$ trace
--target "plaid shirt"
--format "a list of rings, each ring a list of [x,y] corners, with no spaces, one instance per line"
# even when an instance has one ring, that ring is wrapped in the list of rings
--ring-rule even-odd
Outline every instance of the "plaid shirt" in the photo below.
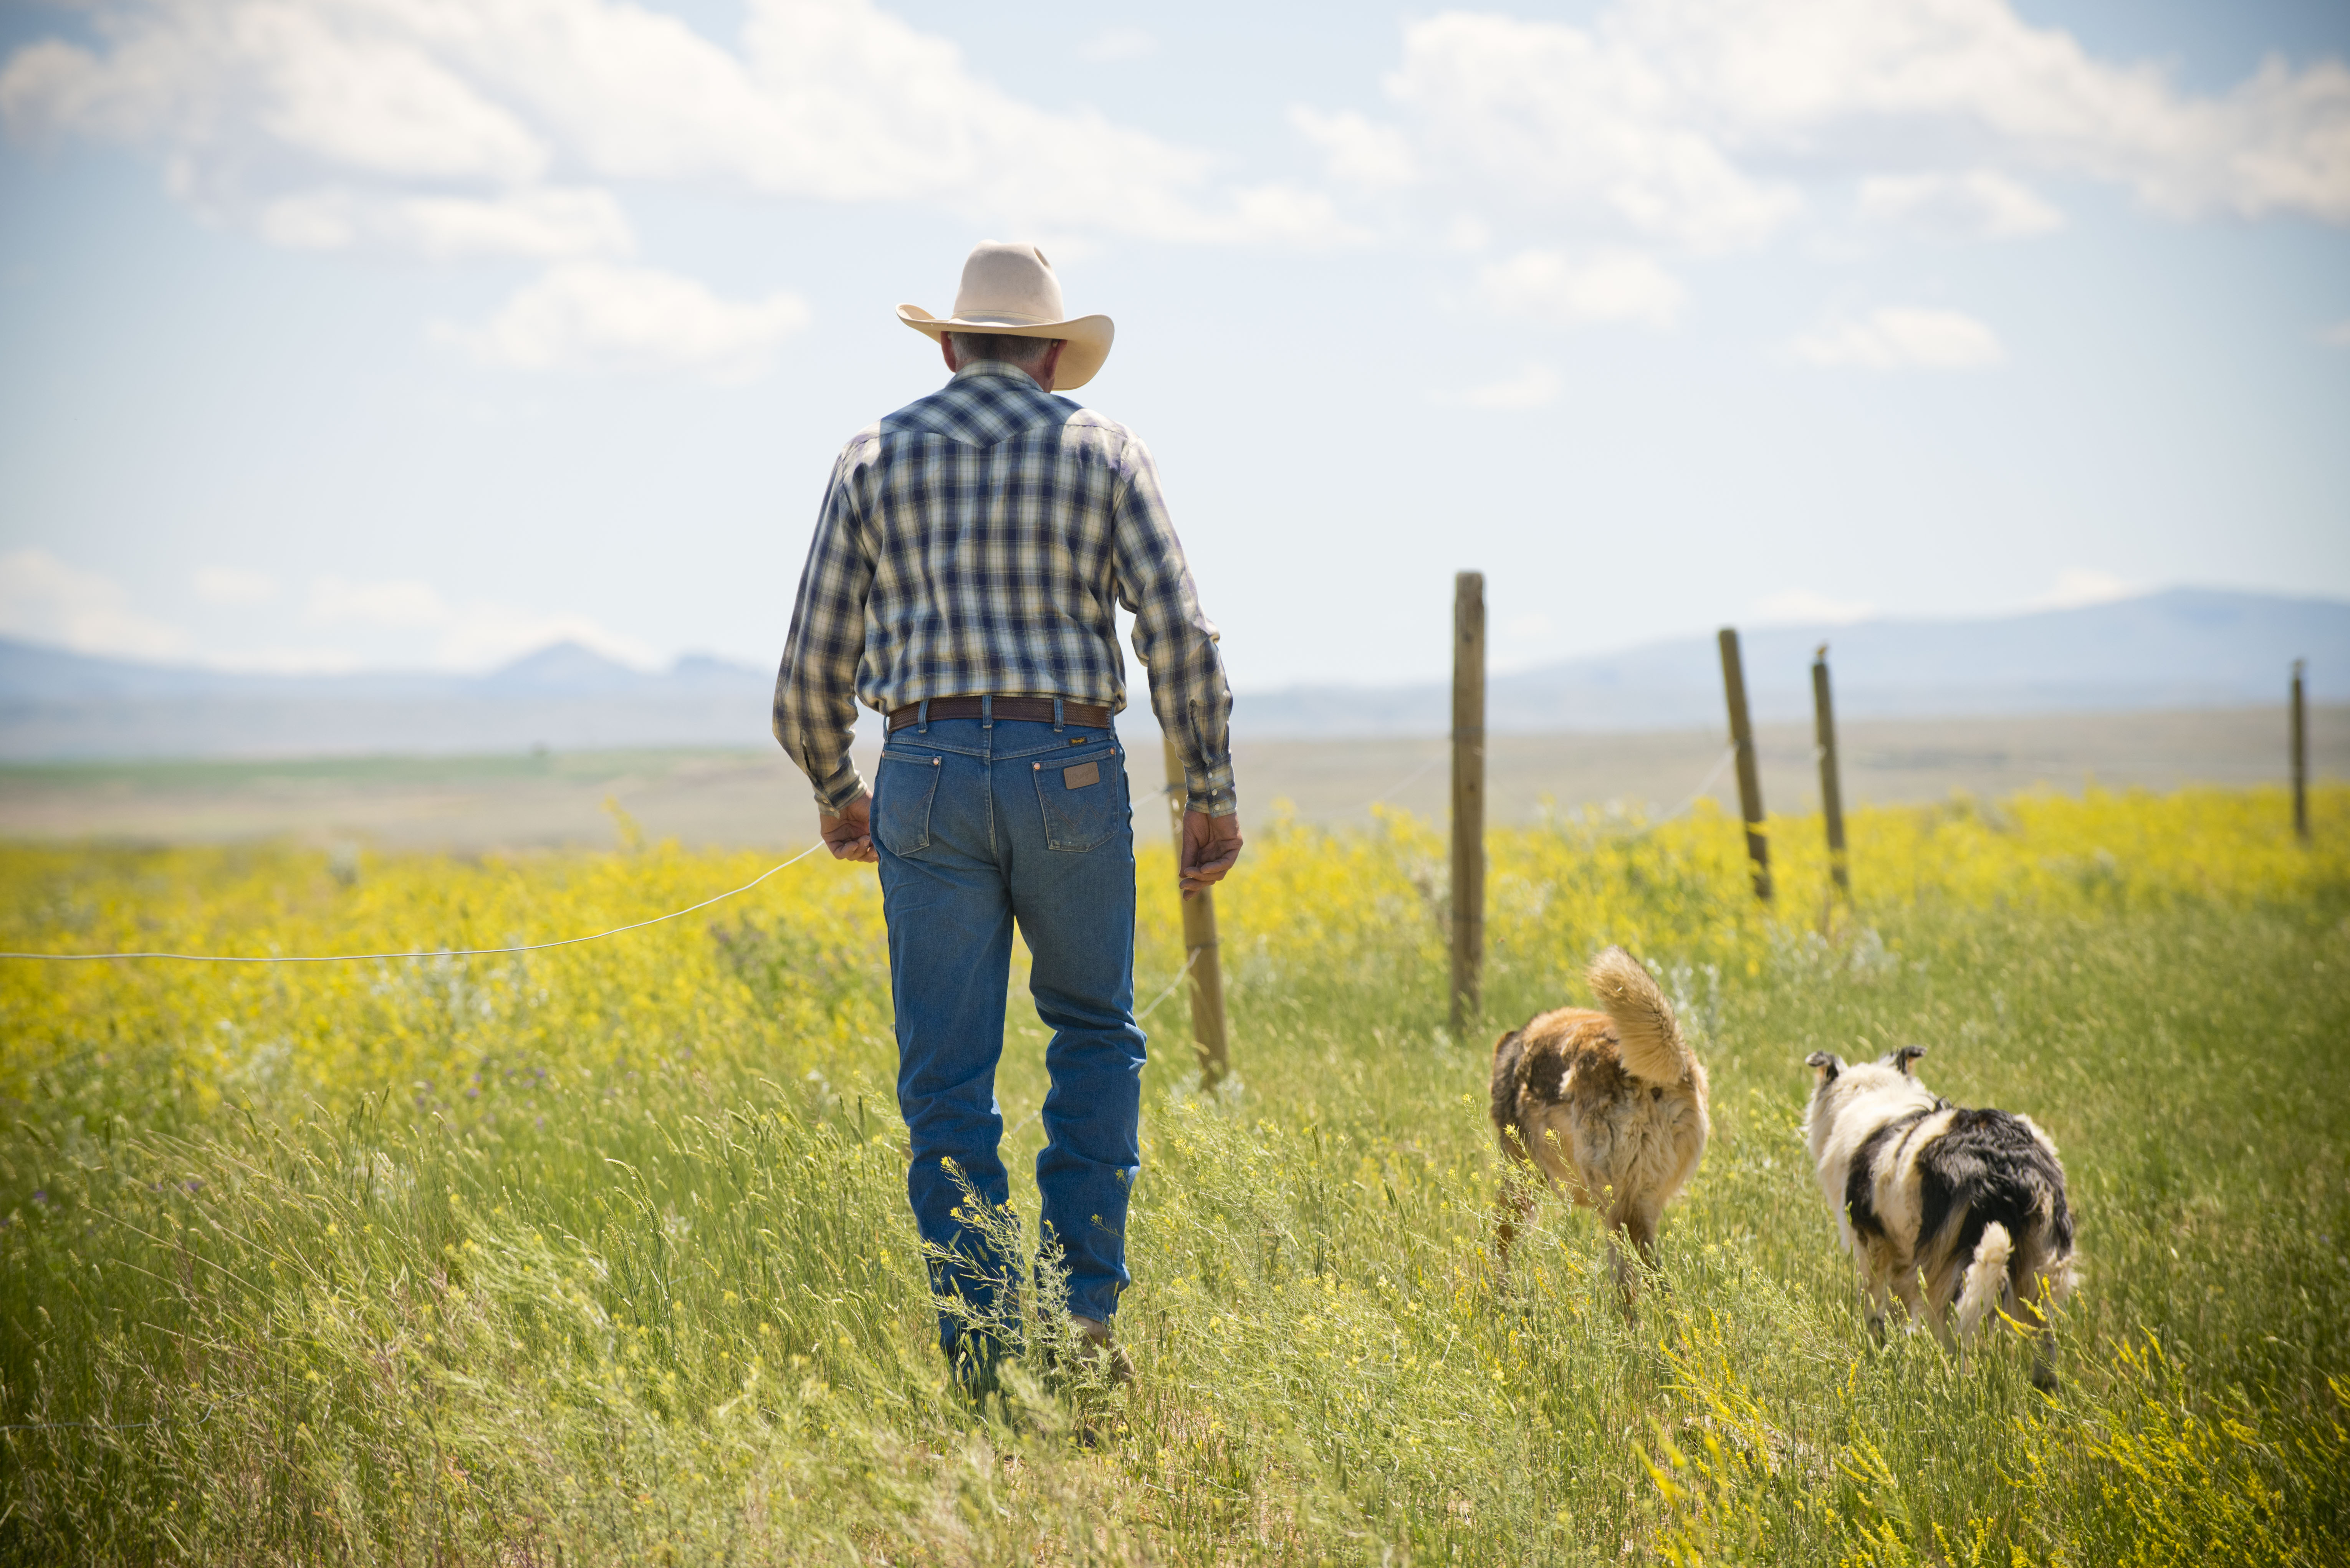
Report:
[[[967,364],[948,385],[852,437],[835,465],[802,578],[775,688],[773,732],[814,784],[819,807],[838,815],[866,786],[848,757],[857,701],[882,713],[921,700],[960,695],[1050,696],[1124,709],[1124,667],[1115,638],[1114,606],[1134,611],[1133,646],[1150,677],[1153,712],[1182,759],[1190,808],[1221,815],[1237,810],[1229,749],[1230,693],[1217,648],[1218,631],[1202,612],[1147,447],[1122,425],[1041,389],[1026,373],[999,361]]]

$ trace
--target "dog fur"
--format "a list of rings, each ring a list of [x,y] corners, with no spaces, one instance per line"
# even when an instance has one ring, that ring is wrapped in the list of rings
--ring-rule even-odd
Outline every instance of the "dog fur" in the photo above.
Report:
[[[1710,1132],[1707,1075],[1686,1043],[1671,1008],[1648,971],[1623,949],[1611,946],[1592,961],[1586,977],[1604,1011],[1565,1008],[1544,1013],[1499,1038],[1491,1075],[1491,1117],[1504,1156],[1539,1170],[1555,1190],[1598,1212],[1613,1232],[1611,1254],[1627,1306],[1636,1296],[1639,1272],[1623,1242],[1628,1240],[1642,1263],[1651,1262],[1660,1213],[1698,1168]],[[1497,1269],[1506,1269],[1508,1251],[1534,1201],[1523,1182],[1505,1176],[1497,1215]]]
[[[2074,1287],[2074,1229],[2061,1162],[2054,1143],[2024,1116],[1951,1106],[1917,1080],[1912,1064],[1925,1048],[1908,1045],[1876,1061],[1848,1065],[1827,1052],[1810,1055],[1816,1081],[1804,1127],[1822,1193],[1838,1218],[1842,1241],[1856,1262],[1869,1329],[1881,1344],[1888,1299],[1897,1299],[1945,1345],[1962,1349],[1996,1309],[2020,1325],[2062,1303]],[[2045,1339],[2035,1340],[2034,1382],[2054,1386]]]

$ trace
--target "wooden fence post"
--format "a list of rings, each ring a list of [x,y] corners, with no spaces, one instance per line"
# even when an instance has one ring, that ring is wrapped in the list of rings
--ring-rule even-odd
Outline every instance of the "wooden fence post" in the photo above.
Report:
[[[1181,912],[1193,1034],[1203,1087],[1212,1087],[1227,1075],[1229,1063],[1213,890],[1205,888],[1188,899],[1178,897]],[[1179,876],[1182,851],[1182,830],[1188,789],[1181,762],[1172,740],[1162,735],[1167,790]]]
[[[1811,670],[1815,709],[1815,735],[1820,774],[1823,808],[1833,882],[1837,890],[1849,898],[1850,885],[1847,853],[1841,804],[1840,775],[1834,721],[1829,672],[1826,661],[1827,644],[1819,644]]]
[[[2303,660],[2297,659],[2293,662],[2291,688],[2290,737],[2293,824],[2295,836],[2305,843],[2310,837],[2306,802],[2306,734]]]
[[[1733,628],[1722,628],[1719,635],[1721,654],[1747,849],[1752,865],[1752,886],[1756,898],[1768,903],[1773,898],[1773,889],[1757,761],[1743,678],[1738,635]]]
[[[1451,957],[1450,1021],[1455,1033],[1475,1023],[1482,1012],[1482,972],[1485,873],[1483,832],[1485,795],[1485,621],[1482,573],[1464,570],[1456,576],[1452,719],[1451,829]]]

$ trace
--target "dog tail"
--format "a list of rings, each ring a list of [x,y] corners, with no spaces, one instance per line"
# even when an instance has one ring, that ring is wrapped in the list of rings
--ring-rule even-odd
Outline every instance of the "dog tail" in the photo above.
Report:
[[[1586,976],[1601,1005],[1615,1023],[1622,1067],[1636,1079],[1654,1085],[1672,1085],[1688,1077],[1695,1067],[1694,1058],[1685,1043],[1671,1007],[1644,966],[1620,947],[1610,947],[1596,956]]]
[[[2006,1293],[2013,1244],[2007,1228],[1996,1221],[1986,1224],[1965,1273],[1956,1310],[1956,1333],[1961,1340],[1969,1338]]]

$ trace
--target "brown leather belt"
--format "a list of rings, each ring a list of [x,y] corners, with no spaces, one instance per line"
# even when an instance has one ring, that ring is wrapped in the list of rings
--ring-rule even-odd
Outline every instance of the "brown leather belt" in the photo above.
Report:
[[[998,696],[988,702],[993,719],[1055,722],[1055,699]],[[1107,728],[1112,719],[1107,706],[1064,700],[1060,703],[1059,722],[1066,725],[1093,728]],[[931,721],[983,717],[983,701],[981,696],[957,696],[929,700],[927,715]],[[922,704],[905,705],[889,713],[886,729],[892,732],[921,721]]]

